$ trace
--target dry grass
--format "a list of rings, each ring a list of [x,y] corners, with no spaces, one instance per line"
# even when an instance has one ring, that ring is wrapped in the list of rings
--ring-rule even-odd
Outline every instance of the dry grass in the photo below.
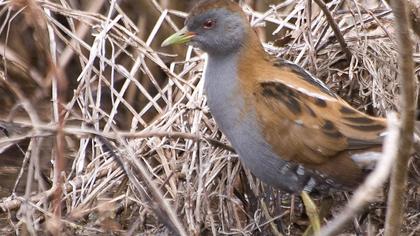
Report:
[[[0,91],[4,92],[2,119],[9,136],[0,138],[0,152],[19,144],[25,158],[21,167],[22,177],[16,178],[16,186],[26,186],[24,192],[15,188],[0,202],[8,227],[3,231],[36,233],[57,228],[68,234],[163,234],[175,231],[198,235],[275,234],[277,229],[288,235],[300,235],[308,224],[300,200],[262,184],[240,165],[236,154],[231,152],[225,137],[219,132],[208,110],[202,88],[203,54],[190,47],[179,56],[162,52],[156,37],[164,25],[175,26],[171,19],[186,17],[184,12],[163,9],[156,2],[152,2],[161,15],[145,41],[136,36],[144,33],[115,2],[93,1],[88,10],[77,10],[64,1],[28,1],[30,7],[24,7],[24,1],[0,1],[0,28],[1,42]],[[396,78],[396,57],[392,13],[384,2],[369,6],[352,1],[332,0],[328,5],[351,53],[351,61],[347,60],[325,16],[314,3],[309,8],[308,1],[300,0],[283,3],[264,12],[258,12],[243,6],[255,27],[276,41],[263,44],[269,53],[298,63],[326,82],[333,90],[360,110],[377,115],[384,115],[387,110],[398,110],[398,86]],[[51,199],[56,189],[49,181],[54,175],[54,167],[41,165],[46,160],[55,158],[63,153],[67,162],[66,173],[56,178],[63,178],[62,220],[55,221]],[[419,235],[419,164],[412,164],[413,170],[410,184],[407,217],[404,230],[408,235]],[[373,235],[381,235],[384,219],[384,204],[380,201],[374,204],[348,228],[348,232],[369,232]],[[20,50],[13,48],[13,41],[19,34],[32,40],[37,62],[24,60]],[[64,118],[65,150],[52,148],[60,117]],[[343,194],[333,194],[333,211],[327,217],[332,218],[347,199]],[[419,74],[420,46],[418,38],[414,56]],[[19,122],[25,126],[11,126],[10,121]]]

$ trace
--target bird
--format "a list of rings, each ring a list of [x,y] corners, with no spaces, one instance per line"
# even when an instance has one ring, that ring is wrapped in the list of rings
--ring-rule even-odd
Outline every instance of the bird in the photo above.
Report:
[[[298,65],[284,59],[270,56],[265,51],[256,33],[251,27],[245,14],[237,3],[229,0],[204,0],[195,5],[188,14],[184,28],[169,37],[163,42],[162,46],[185,43],[199,48],[208,54],[204,77],[204,91],[207,97],[207,104],[216,123],[238,154],[241,162],[257,177],[268,185],[293,194],[312,191],[327,192],[339,190],[352,190],[362,182],[373,163],[381,156],[380,152],[386,131],[386,119],[368,115],[354,108],[341,98],[323,82]]]

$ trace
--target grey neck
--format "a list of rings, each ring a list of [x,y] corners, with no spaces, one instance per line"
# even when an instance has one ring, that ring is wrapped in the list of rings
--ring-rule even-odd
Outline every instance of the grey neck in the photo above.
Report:
[[[207,86],[211,86],[214,82],[219,83],[224,83],[228,84],[237,82],[237,65],[238,53],[234,53],[227,55],[209,54],[206,71],[205,89]]]
[[[231,130],[235,128],[237,124],[237,120],[240,115],[244,105],[244,100],[239,91],[238,71],[237,70],[238,54],[234,53],[227,56],[219,57],[214,55],[209,55],[207,65],[204,87],[207,97],[207,103],[210,109],[211,113],[215,119],[220,129],[228,136]]]
[[[238,56],[237,52],[224,57],[213,55],[209,55],[207,65],[205,76],[205,83],[204,87],[207,98],[207,102],[211,112],[219,126],[219,127],[225,134],[229,132],[230,129],[234,128],[235,122],[238,118],[243,107],[244,102],[238,92],[237,66]]]

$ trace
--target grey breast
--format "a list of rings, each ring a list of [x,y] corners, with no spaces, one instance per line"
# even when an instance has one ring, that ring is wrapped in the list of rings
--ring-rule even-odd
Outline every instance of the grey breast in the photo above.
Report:
[[[238,92],[238,85],[236,64],[237,60],[237,55],[218,58],[209,56],[205,76],[205,84],[204,88],[207,96],[207,102],[212,115],[221,131],[225,134],[239,155],[240,159],[245,166],[250,169],[253,174],[263,181],[272,186],[288,192],[300,192],[306,185],[310,178],[305,171],[299,170],[300,166],[284,161],[275,154],[270,146],[264,139],[261,134],[261,130],[256,121],[255,109],[247,110],[246,117],[241,117],[241,112],[244,107],[244,99]]]

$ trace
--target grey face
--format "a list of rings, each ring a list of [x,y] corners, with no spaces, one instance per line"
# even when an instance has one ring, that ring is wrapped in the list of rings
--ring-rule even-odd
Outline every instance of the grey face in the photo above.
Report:
[[[186,24],[188,31],[193,32],[197,35],[191,40],[191,44],[198,47],[211,55],[224,54],[229,54],[238,51],[244,40],[245,30],[244,26],[246,23],[239,13],[234,13],[225,9],[213,9],[202,14],[193,16],[187,19]]]

